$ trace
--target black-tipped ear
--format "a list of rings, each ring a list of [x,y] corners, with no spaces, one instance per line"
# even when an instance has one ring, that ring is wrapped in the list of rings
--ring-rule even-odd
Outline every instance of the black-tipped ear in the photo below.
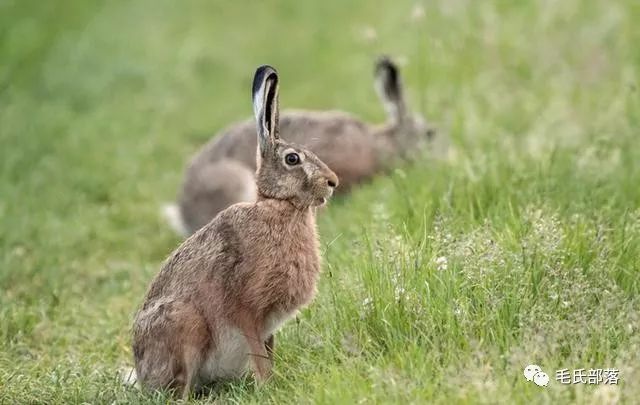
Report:
[[[273,67],[266,65],[262,65],[256,71],[254,77],[252,89],[252,97],[254,110],[257,126],[258,144],[260,152],[262,156],[268,151],[278,138],[278,116],[279,112],[278,99],[278,73]]]
[[[375,87],[383,103],[389,119],[395,123],[399,123],[403,118],[405,114],[405,104],[399,70],[395,63],[387,56],[380,56],[376,62],[375,67]]]

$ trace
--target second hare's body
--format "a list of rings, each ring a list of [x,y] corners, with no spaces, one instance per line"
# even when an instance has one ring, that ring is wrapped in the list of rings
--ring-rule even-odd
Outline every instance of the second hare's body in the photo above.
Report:
[[[395,146],[391,139],[383,133],[372,138],[371,134],[375,128],[344,112],[336,111],[321,111],[289,110],[280,116],[280,124],[281,136],[289,142],[300,144],[312,150],[324,162],[337,173],[341,181],[341,192],[345,192],[347,185],[355,184],[369,177],[371,173],[381,170],[387,157],[395,154]],[[249,150],[256,147],[255,124],[250,119],[223,131],[221,135],[206,144],[190,163],[186,177],[187,183],[198,172],[208,165],[226,161],[237,162],[255,172],[255,156]]]
[[[278,134],[277,73],[272,68],[265,66],[258,69],[254,78],[253,97],[258,130],[258,168],[255,179],[257,202],[235,204],[220,212],[214,219],[185,241],[167,260],[149,288],[143,304],[136,316],[133,329],[133,349],[137,378],[143,386],[154,389],[174,388],[187,396],[191,390],[223,379],[237,377],[245,373],[250,362],[257,381],[264,381],[270,374],[274,332],[299,309],[308,304],[315,294],[320,262],[315,221],[315,207],[323,204],[338,184],[337,176],[312,153],[303,147],[280,140]]]
[[[287,111],[280,116],[280,128],[282,137],[288,141],[301,144],[310,149],[337,174],[341,182],[341,193],[383,171],[397,161],[419,153],[431,140],[435,132],[422,118],[411,113],[406,107],[397,67],[388,58],[383,58],[376,64],[376,86],[388,114],[388,122],[380,125],[367,124],[350,114],[339,111]],[[205,145],[192,159],[187,168],[178,202],[167,213],[174,228],[184,235],[189,235],[205,224],[221,210],[238,201],[254,201],[256,194],[251,178],[255,172],[255,158],[250,152],[256,143],[252,121],[248,120],[228,128]]]

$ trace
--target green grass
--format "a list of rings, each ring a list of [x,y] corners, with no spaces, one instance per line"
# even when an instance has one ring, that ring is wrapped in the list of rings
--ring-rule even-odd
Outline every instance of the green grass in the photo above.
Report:
[[[341,108],[377,122],[384,117],[371,85],[372,59],[383,51],[405,60],[404,77],[413,105],[447,131],[452,147],[446,159],[435,159],[404,167],[335,202],[319,220],[325,266],[316,301],[280,332],[275,377],[259,390],[249,380],[228,384],[201,402],[298,403],[501,403],[632,402],[640,396],[640,262],[640,101],[638,75],[640,68],[640,4],[636,1],[490,1],[440,0],[428,2],[424,20],[411,21],[413,3],[327,0],[321,2],[125,1],[0,1],[0,403],[90,403],[168,402],[166,395],[143,393],[120,385],[116,370],[132,363],[129,333],[133,313],[161,262],[179,242],[159,216],[160,205],[173,199],[187,158],[219,128],[250,115],[249,82],[256,66],[267,62],[279,68],[282,80],[282,107]],[[554,378],[555,369],[619,368],[619,386],[560,385]],[[525,382],[521,372],[528,363],[538,363],[552,378],[547,389]]]

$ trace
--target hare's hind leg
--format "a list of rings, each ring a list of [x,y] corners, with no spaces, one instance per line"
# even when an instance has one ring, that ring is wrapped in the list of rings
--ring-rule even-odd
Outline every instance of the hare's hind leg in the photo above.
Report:
[[[184,398],[188,396],[193,387],[198,383],[198,376],[203,363],[204,355],[212,343],[208,328],[205,322],[195,309],[182,303],[167,303],[154,307],[149,313],[139,317],[134,328],[134,354],[136,365],[136,371],[140,382],[145,387],[158,390],[169,389],[173,390]],[[136,333],[143,330],[145,333]]]
[[[221,211],[238,202],[254,202],[257,195],[253,169],[236,160],[228,159],[223,160],[204,165],[196,165],[190,168],[184,183],[179,201],[179,208],[183,222],[189,233],[193,233],[205,225]]]
[[[203,362],[203,357],[202,352],[198,347],[192,346],[185,346],[183,352],[183,369],[182,373],[179,377],[178,384],[176,388],[182,390],[181,395],[184,400],[188,399],[191,391],[196,386],[199,372]]]

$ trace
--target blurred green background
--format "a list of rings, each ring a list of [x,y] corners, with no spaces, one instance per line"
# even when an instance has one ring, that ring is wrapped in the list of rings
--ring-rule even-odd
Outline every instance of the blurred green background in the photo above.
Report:
[[[323,403],[388,402],[488,403],[505,402],[602,403],[631,402],[640,395],[638,365],[640,316],[640,169],[638,72],[640,63],[640,3],[634,0],[490,1],[453,0],[413,1],[170,1],[0,0],[0,403],[92,403],[167,402],[163,394],[143,393],[121,386],[117,371],[131,364],[129,330],[132,316],[160,263],[180,242],[160,217],[160,205],[174,199],[187,158],[220,129],[251,114],[249,83],[255,67],[268,62],[280,70],[282,108],[345,109],[373,123],[385,120],[372,86],[373,58],[384,52],[399,61],[411,104],[444,130],[452,145],[448,155],[402,167],[334,203],[319,220],[325,266],[317,301],[281,331],[274,379],[258,390],[249,379],[228,384],[198,401]],[[555,380],[555,369],[618,368],[620,385],[563,385]],[[539,364],[552,378],[545,389],[526,382],[521,371],[529,363]]]

